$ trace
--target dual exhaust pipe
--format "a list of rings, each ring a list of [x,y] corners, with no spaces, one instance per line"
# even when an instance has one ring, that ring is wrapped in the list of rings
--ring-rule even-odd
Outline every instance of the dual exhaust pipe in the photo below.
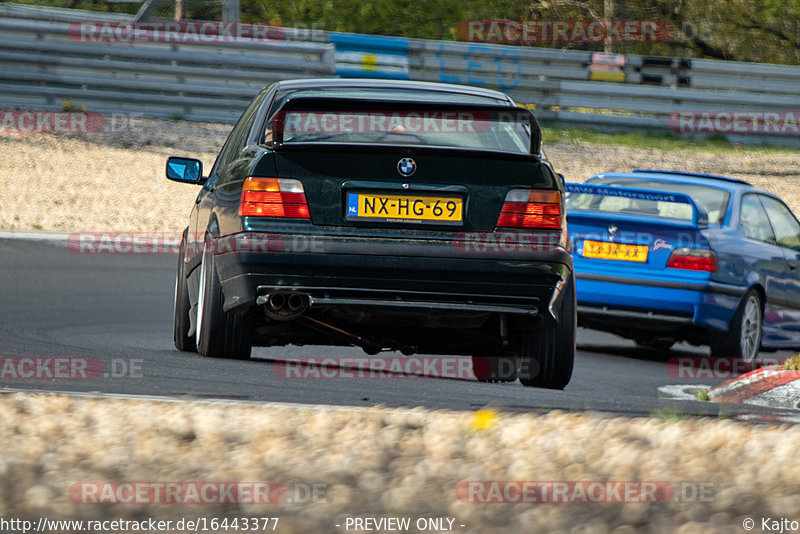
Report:
[[[304,314],[308,308],[310,303],[310,295],[297,292],[273,292],[259,298],[260,302],[263,298],[264,308],[264,313],[269,317],[275,320],[284,321],[292,320]]]

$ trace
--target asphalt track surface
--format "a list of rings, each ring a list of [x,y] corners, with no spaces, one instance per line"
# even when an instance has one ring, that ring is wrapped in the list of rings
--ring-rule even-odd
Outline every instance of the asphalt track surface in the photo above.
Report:
[[[502,410],[543,412],[553,409],[600,412],[636,416],[706,415],[716,417],[760,416],[789,413],[756,406],[707,403],[666,397],[658,388],[669,385],[715,385],[723,380],[678,378],[670,357],[706,355],[705,349],[681,344],[670,352],[646,351],[618,337],[580,328],[574,378],[563,392],[522,387],[521,383],[485,384],[471,379],[415,378],[390,378],[286,379],[276,360],[289,357],[363,356],[361,349],[341,347],[295,347],[255,348],[252,361],[221,360],[176,351],[172,342],[172,305],[176,260],[175,255],[78,254],[69,250],[63,242],[0,238],[0,359],[27,357],[50,358],[79,358],[100,365],[97,378],[85,379],[0,377],[0,389],[97,392],[117,394],[350,406],[425,407],[433,409],[474,410],[488,405]]]

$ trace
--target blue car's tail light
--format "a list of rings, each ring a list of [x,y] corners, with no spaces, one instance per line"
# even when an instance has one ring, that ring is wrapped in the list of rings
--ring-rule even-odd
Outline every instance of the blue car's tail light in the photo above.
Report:
[[[709,249],[699,249],[683,247],[674,250],[670,256],[667,265],[668,268],[674,268],[688,270],[699,271],[718,272],[718,266],[715,253]]]
[[[551,229],[561,229],[563,224],[562,203],[561,193],[557,191],[546,191],[522,189],[512,189],[507,194],[497,222],[497,228],[528,228]]]
[[[243,186],[239,210],[239,216],[262,217],[295,218],[309,219],[310,215],[302,183],[298,180],[288,179],[248,177]]]

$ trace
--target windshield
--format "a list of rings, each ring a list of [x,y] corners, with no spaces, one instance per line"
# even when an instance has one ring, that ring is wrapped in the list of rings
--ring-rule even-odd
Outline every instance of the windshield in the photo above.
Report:
[[[619,213],[627,213],[691,221],[694,209],[689,205],[680,203],[588,194],[570,194],[566,201],[567,208]],[[659,180],[621,177],[594,179],[591,184],[634,188],[664,192],[685,193],[708,212],[708,224],[721,225],[726,213],[730,194],[722,189],[700,185],[672,182]]]

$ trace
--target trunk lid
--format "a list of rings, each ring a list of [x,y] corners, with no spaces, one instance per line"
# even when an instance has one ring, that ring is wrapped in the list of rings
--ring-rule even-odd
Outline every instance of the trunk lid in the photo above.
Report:
[[[568,230],[573,246],[576,270],[598,272],[615,271],[657,274],[665,270],[671,253],[680,248],[709,249],[709,244],[702,231],[707,227],[707,213],[687,195],[680,193],[669,193],[632,188],[584,184],[567,184],[566,189],[569,194],[567,205]],[[610,211],[611,205],[600,206],[601,199],[613,198],[615,211]]]
[[[274,152],[274,162],[278,177],[298,179],[303,183],[312,221],[314,225],[359,228],[392,228],[419,231],[490,231],[494,229],[507,192],[514,188],[532,188],[553,189],[557,187],[551,173],[535,156],[492,153],[455,149],[424,147],[415,148],[382,146],[322,145],[307,144],[303,146],[284,146]],[[404,176],[398,169],[404,162],[416,168],[410,176]]]

